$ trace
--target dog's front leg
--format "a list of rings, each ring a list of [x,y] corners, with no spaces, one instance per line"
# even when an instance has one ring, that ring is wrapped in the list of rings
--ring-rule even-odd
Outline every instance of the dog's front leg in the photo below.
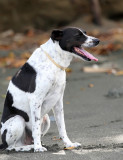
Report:
[[[54,114],[56,121],[59,133],[60,138],[62,139],[67,149],[67,147],[74,147],[76,147],[74,148],[81,146],[81,144],[76,142],[74,143],[71,142],[67,135],[66,130],[64,118],[63,103],[63,96],[53,109]]]
[[[34,99],[34,96],[31,100],[30,105],[31,110],[32,126],[32,134],[34,141],[34,151],[36,152],[40,152],[47,151],[47,149],[41,145],[41,107],[42,103],[38,103],[41,102],[35,97]]]

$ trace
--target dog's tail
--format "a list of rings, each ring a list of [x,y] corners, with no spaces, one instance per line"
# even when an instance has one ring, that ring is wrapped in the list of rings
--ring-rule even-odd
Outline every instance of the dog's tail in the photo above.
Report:
[[[50,127],[50,119],[47,113],[45,116],[44,114],[43,120],[41,126],[42,136],[44,136],[46,134]]]
[[[0,144],[0,150],[4,150],[8,147],[7,143],[2,143],[4,144]]]
[[[8,145],[5,139],[6,139],[6,136],[7,130],[6,128],[2,134],[1,133],[2,144],[0,144],[0,150],[5,150],[8,146]],[[2,127],[2,126],[1,125],[1,127]]]

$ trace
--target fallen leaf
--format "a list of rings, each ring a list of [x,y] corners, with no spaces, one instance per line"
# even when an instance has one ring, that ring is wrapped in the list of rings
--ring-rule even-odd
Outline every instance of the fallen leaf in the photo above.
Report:
[[[55,135],[52,139],[52,140],[56,141],[59,140],[63,140],[60,138],[56,138],[56,137]]]
[[[112,51],[116,51],[121,49],[122,47],[122,45],[121,44],[109,43],[107,44],[101,45],[101,44],[96,47],[89,49],[88,48],[89,52],[90,52],[94,53],[98,55],[106,55],[112,52]]]
[[[89,88],[93,88],[94,86],[94,84],[89,84],[88,86]]]
[[[29,52],[26,52],[22,53],[20,57],[23,59],[28,59],[30,57],[31,53]]]
[[[11,67],[17,68],[23,66],[26,61],[26,59],[19,59],[15,60],[12,64],[11,62],[10,68]]]
[[[122,76],[123,74],[123,70],[119,70],[121,71],[118,71],[114,74],[117,76]]]
[[[66,102],[66,104],[70,104],[70,102]]]
[[[10,52],[7,57],[13,59],[15,58],[15,54],[12,52]]]
[[[12,76],[8,76],[7,78],[6,76],[6,80],[10,81],[12,78]]]
[[[73,147],[69,147],[63,149],[65,150],[70,150],[75,149],[74,145]]]
[[[32,37],[36,34],[34,34],[34,30],[32,29],[30,29],[28,30],[26,35],[29,37]]]
[[[84,91],[86,89],[84,88],[80,88],[81,91]]]
[[[5,44],[1,44],[3,45],[0,44],[0,48],[2,50],[7,50],[11,49],[11,47]]]

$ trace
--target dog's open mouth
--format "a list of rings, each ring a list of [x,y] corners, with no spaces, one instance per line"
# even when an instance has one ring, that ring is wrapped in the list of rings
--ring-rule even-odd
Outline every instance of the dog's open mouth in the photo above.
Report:
[[[87,61],[92,61],[90,60],[98,61],[98,59],[96,58],[91,54],[82,48],[80,47],[81,48],[75,47],[74,48],[74,52],[75,50],[76,54],[80,56]]]

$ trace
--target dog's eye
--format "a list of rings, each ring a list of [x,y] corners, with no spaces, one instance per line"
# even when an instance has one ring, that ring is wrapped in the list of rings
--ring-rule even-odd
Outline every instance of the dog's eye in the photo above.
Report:
[[[75,36],[74,34],[74,37],[79,38],[82,36],[80,34],[76,34]]]

